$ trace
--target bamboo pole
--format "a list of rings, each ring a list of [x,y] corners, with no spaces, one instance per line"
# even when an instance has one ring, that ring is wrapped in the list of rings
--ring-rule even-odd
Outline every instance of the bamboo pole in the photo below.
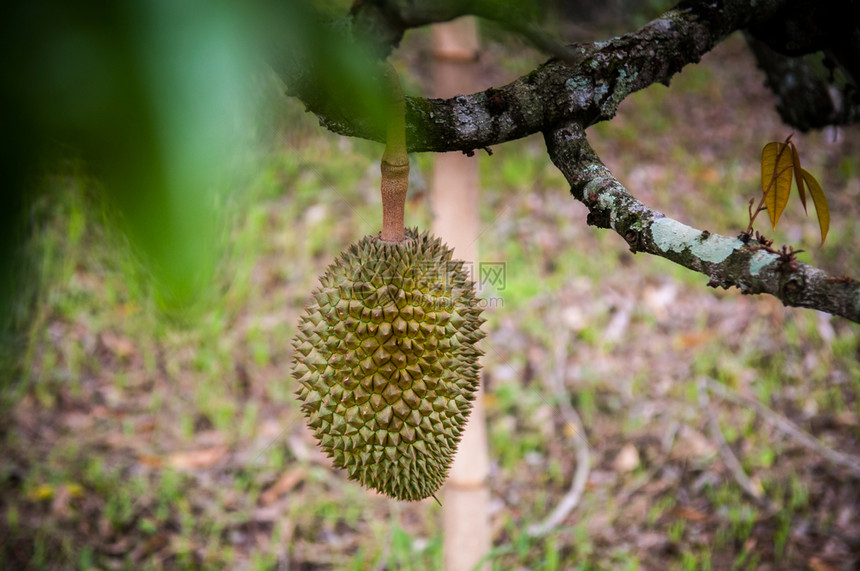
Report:
[[[472,571],[489,552],[491,545],[489,518],[489,491],[487,485],[489,462],[483,401],[483,390],[479,389],[469,421],[466,427],[443,492],[444,561],[446,571]],[[479,213],[478,193],[479,189],[478,166],[475,158],[455,152],[436,155],[431,190],[431,202],[434,215],[433,232],[454,248],[455,257],[469,263],[477,281]],[[435,65],[434,71],[435,97],[448,97],[461,93],[470,93],[478,89],[475,79],[479,46],[475,18],[463,18],[450,22],[433,26]],[[489,569],[489,564],[485,563],[478,569]]]

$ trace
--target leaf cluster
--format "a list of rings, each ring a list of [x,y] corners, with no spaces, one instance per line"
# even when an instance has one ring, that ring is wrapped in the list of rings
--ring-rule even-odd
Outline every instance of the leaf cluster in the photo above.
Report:
[[[774,230],[789,200],[792,183],[794,181],[805,212],[807,211],[807,200],[806,191],[808,190],[814,204],[820,227],[822,244],[826,238],[829,229],[830,217],[828,202],[821,186],[815,177],[801,166],[799,154],[790,134],[783,142],[770,142],[763,147],[761,159],[761,175],[762,197],[756,212],[750,212],[750,224],[746,233],[751,232],[754,219],[761,210],[766,209]]]

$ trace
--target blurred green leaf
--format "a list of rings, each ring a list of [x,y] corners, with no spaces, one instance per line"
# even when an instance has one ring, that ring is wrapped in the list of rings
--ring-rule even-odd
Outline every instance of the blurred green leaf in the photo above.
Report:
[[[226,193],[240,183],[242,162],[252,133],[256,102],[255,79],[261,68],[260,15],[243,3],[157,0],[141,3],[119,3],[95,0],[72,4],[51,0],[16,6],[6,16],[2,28],[12,70],[2,79],[4,131],[0,174],[4,181],[2,249],[6,261],[27,236],[18,223],[33,191],[29,173],[52,165],[44,158],[80,154],[101,181],[113,220],[126,234],[154,281],[159,302],[168,311],[186,307],[204,294],[217,261],[220,221],[224,212]],[[7,264],[3,269],[3,306],[10,307],[16,266]]]
[[[318,94],[320,103],[334,117],[365,122],[384,133],[384,114],[375,58],[350,37],[349,32],[323,23],[314,6],[303,0],[238,2],[226,0],[205,0],[131,2],[38,0],[11,6],[0,24],[0,40],[9,68],[0,81],[0,111],[4,127],[0,174],[4,183],[0,213],[0,247],[3,255],[0,270],[0,303],[4,314],[15,295],[18,269],[12,255],[26,239],[25,214],[33,189],[31,174],[51,165],[51,157],[81,157],[101,183],[110,221],[122,229],[153,283],[160,306],[169,312],[184,309],[205,295],[224,239],[219,233],[231,190],[241,188],[243,158],[248,156],[258,114],[264,63],[289,71],[286,76]]]

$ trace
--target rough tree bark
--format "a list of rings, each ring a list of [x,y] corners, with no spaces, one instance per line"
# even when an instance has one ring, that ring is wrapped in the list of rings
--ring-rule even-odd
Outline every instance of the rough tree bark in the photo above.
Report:
[[[509,85],[447,99],[407,98],[407,145],[411,151],[474,151],[542,131],[552,160],[570,182],[572,194],[589,208],[591,224],[615,229],[634,251],[651,253],[707,275],[711,287],[739,287],[743,293],[770,293],[787,305],[813,308],[860,322],[860,281],[844,276],[836,276],[772,252],[753,239],[722,236],[689,227],[643,205],[612,176],[588,144],[583,133],[588,126],[613,118],[621,101],[631,93],[658,82],[666,84],[686,65],[695,62],[733,32],[744,29],[778,96],[792,84],[785,77],[785,66],[806,70],[796,78],[819,77],[807,98],[780,98],[781,117],[802,129],[829,124],[845,124],[857,121],[860,111],[857,82],[860,53],[860,19],[833,15],[860,13],[857,0],[796,0],[720,1],[688,0],[633,32],[611,40],[567,46],[564,58],[555,57]],[[468,13],[489,16],[485,1],[360,0],[338,27],[356,41],[365,40],[376,57],[385,57],[409,28],[446,20]],[[301,74],[283,70],[290,93],[300,98],[326,128],[344,135],[382,140],[383,134],[359,113],[336,108],[314,89],[314,70],[305,68]],[[831,67],[840,73],[838,81],[826,81],[805,62],[791,60],[822,50]],[[826,95],[831,105],[820,105]]]

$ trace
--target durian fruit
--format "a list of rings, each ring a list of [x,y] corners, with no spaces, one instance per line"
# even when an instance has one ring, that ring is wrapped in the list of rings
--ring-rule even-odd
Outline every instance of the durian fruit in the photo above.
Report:
[[[332,458],[335,466],[346,470],[349,478],[400,500],[420,500],[433,494],[445,480],[479,383],[477,342],[483,337],[478,299],[461,261],[452,261],[452,251],[437,238],[408,228],[401,242],[382,241],[378,236],[367,236],[349,247],[325,272],[301,321],[295,341],[294,375],[298,381],[297,397],[303,402],[302,409],[322,449]]]

